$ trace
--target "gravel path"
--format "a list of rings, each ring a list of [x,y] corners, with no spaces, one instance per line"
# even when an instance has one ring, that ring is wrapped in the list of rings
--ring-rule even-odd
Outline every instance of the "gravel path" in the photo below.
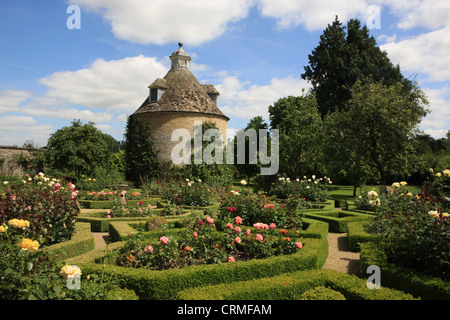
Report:
[[[358,276],[360,275],[359,266],[359,262],[360,256],[359,252],[351,252],[348,247],[347,234],[345,233],[328,233],[329,252],[327,260],[324,266],[325,269],[331,269],[339,271],[344,273],[357,275]]]

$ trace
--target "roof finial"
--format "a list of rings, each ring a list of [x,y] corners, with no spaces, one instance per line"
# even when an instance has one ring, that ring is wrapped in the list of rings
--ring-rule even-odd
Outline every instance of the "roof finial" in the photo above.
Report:
[[[183,46],[183,43],[179,42],[178,44],[180,48]]]

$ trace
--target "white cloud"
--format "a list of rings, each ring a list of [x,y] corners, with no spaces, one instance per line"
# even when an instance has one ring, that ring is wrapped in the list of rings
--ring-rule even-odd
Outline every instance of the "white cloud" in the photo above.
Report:
[[[105,110],[123,110],[131,112],[138,108],[148,94],[148,87],[157,77],[163,77],[169,68],[152,57],[145,57],[140,55],[138,56],[125,58],[120,60],[114,60],[106,61],[102,59],[97,59],[87,68],[74,71],[66,71],[56,72],[40,80],[40,83],[48,87],[45,98],[64,104],[81,105],[88,108],[97,108]]]
[[[358,17],[364,20],[363,24],[367,13],[368,4],[366,0],[317,0],[313,1],[303,0],[286,0],[282,1],[276,0],[259,0],[257,5],[262,16],[276,19],[278,27],[281,29],[303,25],[309,31],[322,30],[333,21],[337,14],[339,21],[344,22],[352,18]]]
[[[390,0],[381,0],[377,2],[388,7],[391,13],[399,17],[399,21],[396,26],[401,29],[411,29],[417,27],[424,27],[430,29],[434,29],[449,25],[450,21],[450,1],[422,0],[398,0],[394,1]]]
[[[2,90],[4,91],[0,91],[0,113],[4,113],[18,110],[21,103],[25,101],[26,99],[30,98],[31,94],[25,91],[15,90]]]
[[[250,119],[256,116],[261,116],[267,120],[268,118],[268,107],[281,98],[291,95],[298,96],[302,94],[302,89],[308,89],[310,86],[306,81],[291,77],[279,79],[277,78],[272,78],[270,83],[266,85],[249,85],[249,83],[240,82],[238,78],[234,76],[228,76],[223,79],[221,84],[215,85],[220,94],[219,106],[224,113],[230,116],[247,119]]]
[[[450,87],[443,87],[438,89],[425,88],[423,89],[429,101],[429,107],[431,112],[421,121],[420,127],[424,132],[429,134],[435,138],[441,138],[445,136],[447,130],[450,130],[450,102],[449,98],[450,92]]]
[[[155,0],[151,1],[139,0],[122,1],[118,0],[70,0],[71,3],[81,6],[83,10],[91,11],[101,14],[106,21],[111,24],[112,31],[117,38],[141,44],[162,44],[181,41],[194,46],[218,37],[228,30],[230,23],[234,22],[246,17],[253,0],[192,0],[188,1],[182,0]]]
[[[450,79],[450,24],[449,26],[413,37],[396,42],[391,42],[380,46],[381,49],[387,51],[390,60],[395,64],[400,64],[401,71],[406,71],[410,73],[419,73],[420,76],[425,75],[427,81],[446,81]]]
[[[4,116],[0,118],[0,145],[16,145],[21,146],[27,140],[33,140],[37,144],[42,146],[46,145],[49,137],[53,130],[51,125],[40,125],[34,118],[27,116]]]

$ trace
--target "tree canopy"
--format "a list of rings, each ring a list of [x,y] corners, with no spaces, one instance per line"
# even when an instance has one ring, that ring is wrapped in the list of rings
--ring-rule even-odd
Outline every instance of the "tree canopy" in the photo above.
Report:
[[[403,83],[403,90],[411,90],[411,81],[404,78],[398,65],[394,66],[385,52],[378,47],[374,37],[369,35],[369,29],[365,26],[361,26],[360,20],[354,19],[349,20],[345,28],[336,16],[335,20],[324,30],[317,47],[308,56],[309,64],[304,67],[304,73],[300,76],[311,83],[319,106],[322,119],[328,113],[344,107],[346,102],[351,98],[351,89],[358,80],[364,84],[370,81],[380,82],[388,86],[398,82]]]
[[[69,171],[74,171],[77,178],[83,173],[90,174],[94,172],[95,168],[100,167],[106,162],[110,152],[111,136],[106,135],[95,127],[95,123],[91,122],[84,124],[79,120],[74,120],[70,126],[64,127],[52,134],[47,143],[47,150],[46,152],[49,164],[54,168]]]

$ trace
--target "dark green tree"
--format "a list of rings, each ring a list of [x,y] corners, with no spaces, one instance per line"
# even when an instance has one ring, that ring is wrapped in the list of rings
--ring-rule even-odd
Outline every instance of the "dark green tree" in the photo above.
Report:
[[[241,177],[246,177],[250,184],[250,179],[260,173],[261,169],[261,164],[259,160],[259,130],[265,130],[266,134],[268,137],[268,147],[270,144],[270,137],[268,133],[269,126],[268,125],[261,116],[256,116],[251,119],[245,128],[241,133],[251,129],[255,130],[256,136],[256,140],[252,140],[247,136],[245,136],[245,164],[238,164],[238,139],[237,134],[234,138],[234,145],[235,151],[234,155],[235,161],[234,161],[236,169],[238,170]],[[254,155],[257,162],[256,164],[249,163],[250,156],[250,150],[256,150]]]
[[[394,66],[385,52],[378,47],[374,37],[370,36],[368,28],[361,25],[360,21],[356,19],[349,20],[345,28],[336,16],[335,20],[324,30],[317,47],[308,56],[309,64],[304,67],[304,72],[301,77],[310,82],[319,106],[322,119],[328,113],[344,107],[346,102],[351,98],[351,89],[357,80],[364,84],[370,81],[381,82],[388,86],[401,81],[405,92],[413,90],[411,81],[403,77],[398,66]]]
[[[51,135],[47,143],[46,156],[48,160],[48,164],[53,168],[65,171],[74,172],[76,177],[79,178],[81,173],[92,174],[97,167],[103,166],[106,162],[110,153],[107,136],[94,126],[96,125],[92,122],[84,124],[79,120],[74,120],[71,126],[61,128]]]
[[[322,128],[323,122],[318,111],[317,103],[313,94],[309,92],[302,96],[296,97],[291,96],[284,98],[278,100],[273,106],[269,106],[269,115],[271,123],[271,129],[278,129],[280,138],[279,156],[280,166],[280,172],[291,178],[298,178],[311,172],[316,174],[320,171],[321,167]]]
[[[127,122],[125,136],[124,149],[125,153],[124,157],[125,163],[125,177],[127,181],[133,182],[136,186],[140,185],[145,181],[153,178],[157,176],[159,166],[159,162],[157,158],[157,152],[150,137],[150,132],[151,128],[136,117],[129,116]]]

